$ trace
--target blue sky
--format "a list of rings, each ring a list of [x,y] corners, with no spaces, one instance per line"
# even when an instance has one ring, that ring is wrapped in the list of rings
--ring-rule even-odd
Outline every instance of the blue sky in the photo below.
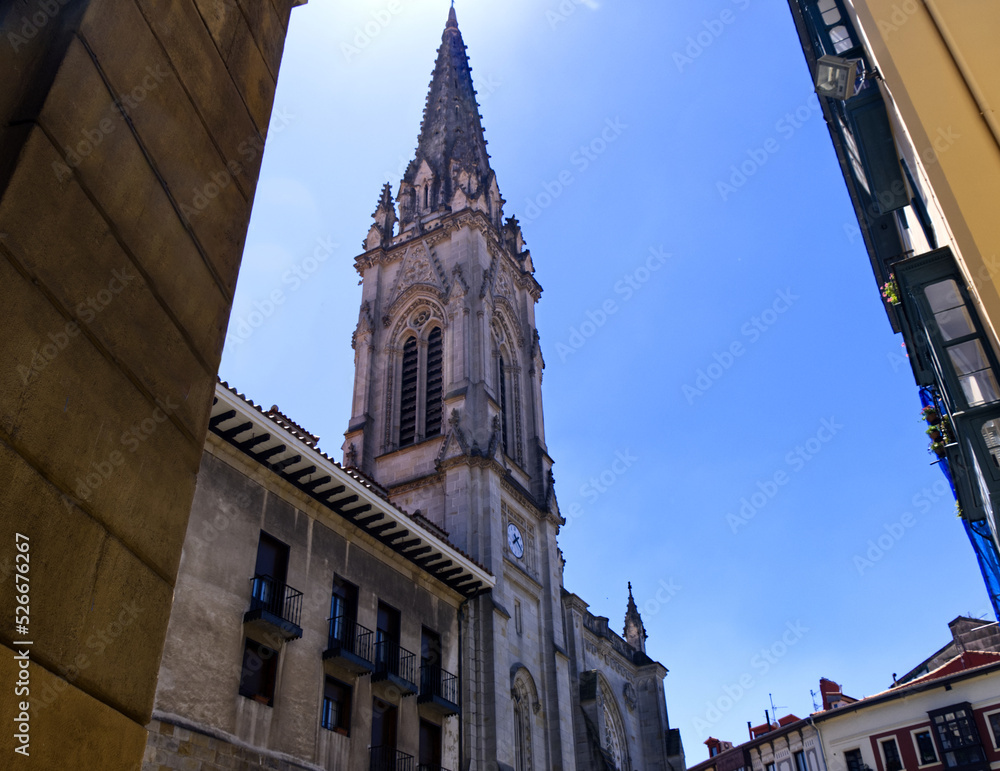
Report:
[[[821,675],[858,697],[881,690],[949,640],[947,622],[961,613],[989,618],[988,600],[953,502],[928,454],[916,391],[899,337],[891,333],[786,4],[750,0],[612,3],[608,0],[461,0],[456,6],[507,216],[519,217],[544,293],[536,311],[543,349],[546,432],[561,510],[569,521],[559,540],[567,559],[564,584],[621,629],[629,580],[649,633],[648,652],[671,670],[665,683],[672,725],[681,729],[689,764],[704,759],[707,735],[742,742],[748,720],[761,724],[772,693],[779,714],[808,714]],[[353,369],[351,341],[361,293],[353,266],[383,182],[396,186],[416,144],[424,100],[449,5],[443,0],[313,0],[294,11],[220,375],[266,408],[273,403],[321,438],[321,446],[337,458],[350,411]]]

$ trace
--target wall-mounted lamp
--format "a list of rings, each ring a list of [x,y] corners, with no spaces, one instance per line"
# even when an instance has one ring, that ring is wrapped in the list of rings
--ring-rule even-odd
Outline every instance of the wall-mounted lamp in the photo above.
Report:
[[[863,62],[856,59],[850,60],[828,55],[824,55],[818,60],[815,82],[815,89],[819,95],[834,99],[844,100],[853,97],[859,90],[860,82],[863,78],[863,69],[859,79],[859,71]]]

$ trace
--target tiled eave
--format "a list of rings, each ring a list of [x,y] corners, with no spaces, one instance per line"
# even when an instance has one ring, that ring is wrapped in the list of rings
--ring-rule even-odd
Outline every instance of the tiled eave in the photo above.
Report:
[[[310,446],[266,416],[261,409],[223,383],[217,385],[209,425],[212,433],[351,524],[387,546],[437,580],[465,597],[474,597],[492,589],[496,579],[467,555],[381,496],[374,487],[360,475],[344,468],[317,449]]]

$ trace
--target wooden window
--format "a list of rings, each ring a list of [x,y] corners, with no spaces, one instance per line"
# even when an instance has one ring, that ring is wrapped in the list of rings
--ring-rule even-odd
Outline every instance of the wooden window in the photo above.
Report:
[[[289,547],[261,530],[259,541],[254,574],[251,587],[251,609],[263,609],[279,617],[285,618],[285,601],[287,572],[289,557]]]
[[[370,747],[371,769],[388,769],[396,767],[396,748],[397,708],[389,703],[377,698],[373,698],[371,729],[371,742]]]
[[[321,717],[321,727],[349,737],[350,734],[351,702],[352,690],[350,686],[340,681],[330,677],[326,677],[324,689],[324,696]]]
[[[861,753],[859,749],[853,749],[845,752],[844,755],[847,771],[862,771],[864,766]]]
[[[330,638],[342,644],[354,643],[348,636],[353,633],[356,615],[358,591],[357,587],[342,579],[335,575],[331,601],[330,624]]]
[[[442,760],[441,741],[441,727],[421,719],[419,731],[419,754],[418,761],[420,769],[440,769]]]
[[[938,760],[933,740],[929,729],[915,733],[914,737],[917,747],[919,761],[921,765],[936,763]]]
[[[994,712],[987,716],[989,726],[992,734],[993,746],[996,749],[1000,749],[1000,712]]]
[[[890,738],[880,742],[880,744],[885,762],[886,771],[901,771],[903,767],[895,738]]]
[[[942,752],[945,765],[949,768],[967,768],[988,767],[971,708],[968,704],[959,704],[948,708],[929,713]]]
[[[796,771],[808,771],[808,767],[805,755],[803,751],[799,751],[794,753],[794,759],[795,763]]]
[[[376,664],[381,671],[387,671],[393,674],[399,675],[399,666],[400,612],[379,601],[377,615],[377,622],[375,640],[375,650]]]
[[[245,642],[239,691],[240,695],[253,699],[268,706],[273,706],[275,687],[278,652],[246,637]]]

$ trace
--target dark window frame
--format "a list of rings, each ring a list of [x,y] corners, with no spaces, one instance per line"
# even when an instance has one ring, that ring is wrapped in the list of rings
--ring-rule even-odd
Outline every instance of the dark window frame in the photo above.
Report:
[[[247,637],[244,644],[239,690],[240,695],[271,707],[273,706],[276,690],[278,650],[274,649]]]
[[[351,724],[351,713],[353,701],[353,690],[350,685],[327,675],[324,682],[324,692],[320,720],[321,728],[349,737]],[[334,712],[333,704],[339,705]]]
[[[418,392],[420,377],[419,354],[417,339],[416,335],[409,335],[403,343],[400,380],[399,433],[399,448],[412,446],[416,441],[418,426],[417,406],[419,401]]]
[[[442,430],[444,362],[443,329],[439,326],[433,326],[428,334],[427,343],[427,358],[424,376],[425,408],[424,421],[425,429],[423,433],[425,438],[432,438],[440,435]]]
[[[932,729],[929,727],[913,734],[916,747],[919,765],[923,766],[940,763]],[[921,741],[921,737],[926,737],[926,743]]]
[[[1000,750],[1000,711],[995,711],[984,716],[992,734],[994,750]]]
[[[928,712],[932,727],[939,758],[946,768],[974,771],[978,769],[988,769],[990,765],[979,733],[974,711],[968,702],[962,702],[951,706]]]
[[[848,58],[860,58],[861,47],[857,33],[850,18],[847,14],[843,0],[832,0],[841,17],[835,21],[829,22],[823,18],[823,14],[819,9],[819,0],[807,0],[803,5],[813,35],[813,44],[818,47],[817,56],[825,54]],[[844,26],[852,45],[845,47],[841,46],[833,40],[831,32],[839,26]]]
[[[896,738],[893,736],[879,740],[879,745],[885,764],[885,771],[902,771],[904,767]]]
[[[847,771],[864,771],[865,765],[860,748],[855,748],[850,750],[846,750],[844,753],[845,762]]]

